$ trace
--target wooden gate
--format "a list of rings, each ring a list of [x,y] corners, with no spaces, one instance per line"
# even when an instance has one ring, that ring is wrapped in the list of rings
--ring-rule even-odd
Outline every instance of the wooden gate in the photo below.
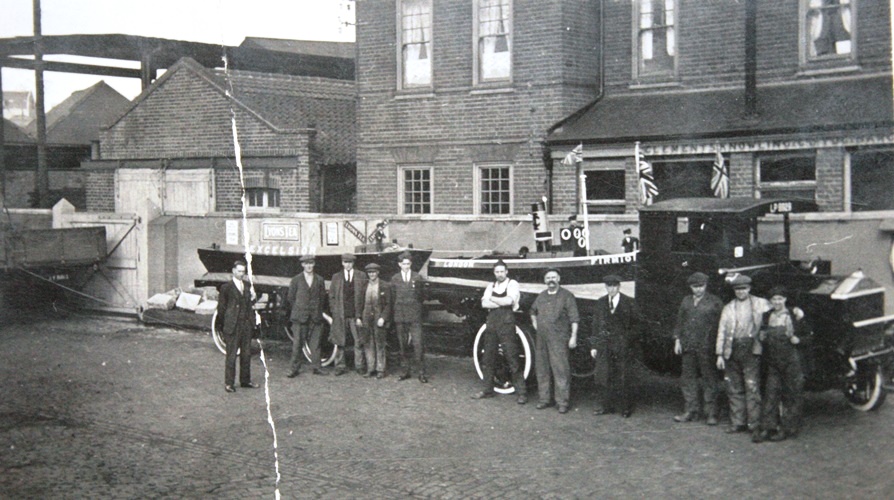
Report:
[[[141,254],[141,239],[145,239],[145,227],[140,217],[134,214],[106,213],[74,213],[66,215],[65,225],[73,227],[104,226],[106,231],[108,258],[97,269],[82,291],[85,296],[89,297],[85,305],[89,307],[114,311],[136,313],[146,300],[144,288],[141,284],[140,273],[141,260],[145,260]]]

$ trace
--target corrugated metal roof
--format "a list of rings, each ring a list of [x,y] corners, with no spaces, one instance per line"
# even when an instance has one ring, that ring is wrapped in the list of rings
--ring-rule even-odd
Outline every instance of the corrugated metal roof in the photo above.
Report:
[[[757,92],[757,117],[744,117],[744,92],[740,89],[693,91],[669,91],[607,95],[577,118],[560,125],[547,137],[550,143],[606,143],[656,139],[727,137],[773,133],[785,133],[843,129],[879,125],[891,126],[894,122],[894,108],[892,94],[892,78],[890,74],[851,78],[800,81],[794,83],[759,86]]]

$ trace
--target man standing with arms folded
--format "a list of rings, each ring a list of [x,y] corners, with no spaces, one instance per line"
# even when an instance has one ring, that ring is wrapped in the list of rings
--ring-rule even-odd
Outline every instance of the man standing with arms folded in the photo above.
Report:
[[[371,263],[364,267],[369,279],[366,289],[361,316],[365,333],[366,343],[363,350],[369,371],[364,376],[369,377],[374,374],[378,380],[384,378],[386,373],[387,351],[387,334],[391,321],[393,306],[392,288],[390,284],[379,279],[380,267],[377,263]]]
[[[340,348],[335,361],[335,376],[342,375],[346,370],[344,347],[346,342],[347,330],[350,330],[354,343],[354,362],[357,373],[363,375],[366,371],[363,349],[365,342],[364,333],[360,327],[362,323],[361,316],[366,286],[368,280],[365,272],[354,269],[355,256],[350,253],[342,254],[343,270],[336,273],[332,276],[329,292],[330,306],[333,321],[331,326],[330,335],[331,341]]]
[[[481,300],[482,307],[488,311],[485,331],[482,339],[484,343],[482,364],[483,380],[483,390],[471,396],[475,399],[482,399],[495,396],[494,383],[495,361],[499,345],[503,344],[503,351],[517,394],[517,404],[527,404],[527,398],[525,378],[519,360],[519,356],[521,351],[516,333],[516,326],[514,312],[518,310],[520,292],[518,283],[508,277],[508,266],[500,259],[493,267],[495,281],[488,284]]]
[[[402,362],[404,366],[404,373],[397,379],[402,381],[411,378],[411,362],[407,350],[412,344],[419,382],[428,383],[424,360],[424,351],[422,329],[423,278],[411,269],[412,257],[410,253],[404,252],[397,257],[400,271],[393,276],[391,280],[394,298],[394,309],[393,316],[396,332],[399,340]]]
[[[328,375],[321,368],[320,340],[323,328],[325,301],[327,297],[323,277],[314,272],[315,260],[312,255],[303,255],[300,260],[303,272],[291,279],[287,300],[290,305],[290,319],[292,323],[293,335],[293,342],[291,358],[291,370],[287,377],[294,378],[299,374],[303,359],[303,347],[306,342],[311,350],[311,361],[314,375]]]
[[[536,343],[535,364],[538,383],[539,401],[536,408],[541,410],[552,405],[551,382],[554,378],[555,390],[555,399],[558,405],[558,412],[563,414],[568,412],[570,397],[570,375],[569,350],[576,348],[579,320],[579,316],[575,298],[572,293],[560,286],[560,276],[557,269],[548,269],[543,277],[548,289],[540,293],[530,309],[532,325],[537,332]]]
[[[723,303],[714,295],[707,292],[708,276],[700,272],[691,274],[687,281],[692,293],[684,298],[679,308],[673,336],[675,340],[674,353],[682,357],[681,385],[685,404],[683,414],[674,417],[675,422],[686,422],[695,421],[700,418],[702,405],[699,396],[699,386],[701,382],[707,425],[717,425],[717,394],[719,379],[714,356],[718,323]]]
[[[244,388],[255,388],[260,387],[251,381],[250,371],[251,341],[254,325],[255,315],[252,305],[256,299],[256,295],[249,282],[245,281],[246,263],[242,261],[236,261],[232,269],[232,279],[221,286],[217,311],[219,325],[226,341],[225,382],[225,390],[230,393],[235,392],[235,375],[237,351],[239,356],[240,386]]]

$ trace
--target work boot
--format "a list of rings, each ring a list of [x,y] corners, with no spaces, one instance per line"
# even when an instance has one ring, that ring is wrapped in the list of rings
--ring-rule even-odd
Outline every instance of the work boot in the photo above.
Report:
[[[706,425],[713,426],[719,425],[718,424],[718,420],[715,414],[708,414],[707,420],[706,421]]]
[[[747,430],[747,426],[743,425],[731,425],[725,429],[725,432],[729,434],[746,432]]]
[[[784,441],[788,436],[786,432],[786,431],[780,429],[775,433],[773,435],[769,436],[769,441],[773,442],[777,442]]]
[[[764,433],[759,429],[754,429],[751,434],[751,439],[752,443],[761,443],[764,441],[765,437]]]
[[[694,412],[687,411],[682,414],[673,417],[673,420],[680,423],[685,422],[690,422],[698,420],[698,415]]]

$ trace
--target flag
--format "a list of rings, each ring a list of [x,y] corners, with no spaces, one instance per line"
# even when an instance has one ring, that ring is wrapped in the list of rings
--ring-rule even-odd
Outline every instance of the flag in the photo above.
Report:
[[[729,179],[728,168],[721,153],[718,148],[716,151],[716,157],[713,166],[713,171],[710,185],[716,197],[721,198],[729,198]]]
[[[561,163],[565,166],[574,166],[577,164],[582,162],[582,143],[581,143],[565,156]]]
[[[635,142],[635,159],[637,167],[639,189],[641,202],[645,205],[651,205],[654,197],[659,194],[658,189],[654,182],[653,169],[650,163],[645,160],[640,149],[640,142]]]

